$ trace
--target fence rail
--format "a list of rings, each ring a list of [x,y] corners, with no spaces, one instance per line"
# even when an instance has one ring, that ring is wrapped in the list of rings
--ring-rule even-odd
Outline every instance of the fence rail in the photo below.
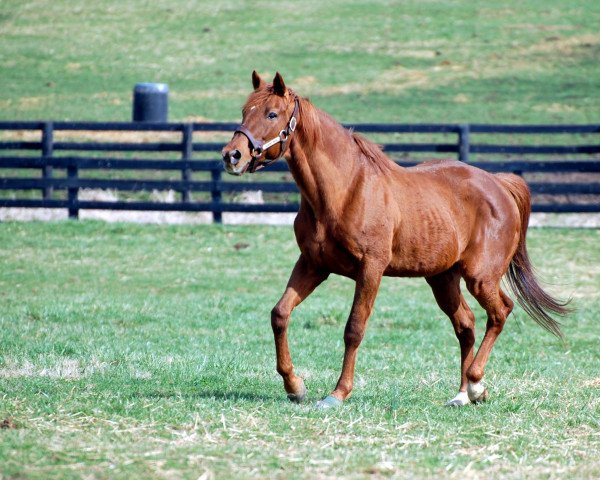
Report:
[[[71,218],[77,218],[80,210],[90,209],[212,212],[214,221],[221,222],[223,212],[296,212],[298,207],[297,201],[280,201],[258,204],[238,203],[224,200],[223,195],[255,190],[278,194],[293,194],[299,192],[294,183],[288,180],[262,181],[261,174],[250,182],[225,179],[219,153],[224,143],[216,141],[205,141],[207,137],[234,131],[237,125],[229,123],[13,122],[0,122],[0,207],[41,208],[56,208],[67,209]],[[492,125],[470,124],[356,124],[347,126],[362,133],[385,136],[394,135],[392,141],[381,141],[385,151],[401,166],[410,166],[418,163],[418,155],[426,153],[452,154],[455,158],[492,172],[508,171],[527,176],[535,201],[532,210],[540,212],[600,212],[600,125]],[[137,199],[109,201],[79,199],[79,194],[84,189],[126,192],[175,191],[180,195],[179,200],[170,203]],[[152,141],[127,141],[88,139],[56,138],[58,132],[62,137],[77,136],[83,132],[102,133],[129,132],[135,134],[156,133],[158,138]],[[403,135],[433,135],[444,136],[441,141],[409,142],[397,140]],[[177,173],[177,178],[139,178],[138,174],[143,171]],[[286,162],[279,162],[264,170],[268,172],[287,172]],[[535,136],[536,143],[515,143],[514,136]],[[472,142],[478,136],[492,136],[493,143]],[[178,136],[176,141],[160,140],[160,134],[170,133]],[[85,173],[101,171],[105,178],[89,178]],[[208,194],[210,199],[199,201],[192,197],[198,193]],[[128,172],[131,178],[112,178],[116,172]],[[552,137],[552,143],[538,141],[548,136]],[[499,142],[507,135],[512,142]],[[194,141],[194,135],[202,137],[203,141]],[[194,175],[204,175],[203,180],[195,179]],[[195,154],[210,158],[196,159]],[[38,198],[31,197],[36,191]],[[57,198],[62,191],[63,198]]]

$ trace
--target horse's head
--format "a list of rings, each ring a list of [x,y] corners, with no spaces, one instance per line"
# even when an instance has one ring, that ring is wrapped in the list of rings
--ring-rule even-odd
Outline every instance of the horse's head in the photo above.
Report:
[[[242,110],[242,123],[235,132],[231,140],[222,150],[222,156],[225,168],[228,173],[235,175],[241,175],[247,171],[252,172],[267,165],[281,157],[285,153],[289,138],[293,133],[296,127],[299,107],[299,101],[295,94],[286,87],[282,77],[278,72],[275,76],[272,83],[267,85],[254,70],[252,77],[252,83],[254,88]]]

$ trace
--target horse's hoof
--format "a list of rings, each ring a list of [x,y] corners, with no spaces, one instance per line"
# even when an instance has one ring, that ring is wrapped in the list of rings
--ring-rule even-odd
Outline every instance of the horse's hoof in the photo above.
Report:
[[[445,405],[449,407],[460,407],[465,406],[471,403],[467,392],[459,392],[456,396],[456,397],[448,401]]]
[[[468,387],[468,396],[470,401],[474,403],[479,403],[484,402],[488,400],[489,396],[488,390],[480,383],[472,384],[474,383],[469,382]]]
[[[293,403],[299,403],[303,402],[306,397],[307,394],[307,390],[305,386],[303,381],[301,379],[301,387],[298,392],[292,393],[288,393],[287,396],[288,400],[289,400]]]
[[[316,401],[315,408],[320,409],[324,409],[337,408],[341,406],[343,402],[335,397],[330,395],[326,397],[322,400],[317,402]]]
[[[486,402],[489,398],[489,393],[487,389],[488,388],[485,388],[482,394],[476,399],[471,402],[475,403],[479,403]]]

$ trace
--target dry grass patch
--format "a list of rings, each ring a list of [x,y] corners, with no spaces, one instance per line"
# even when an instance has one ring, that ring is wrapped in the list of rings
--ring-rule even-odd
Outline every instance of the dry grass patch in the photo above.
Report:
[[[108,364],[97,359],[93,358],[83,366],[78,359],[65,358],[39,357],[36,362],[28,359],[18,360],[10,357],[4,359],[0,372],[0,378],[34,378],[32,377],[44,378],[70,380],[78,380],[96,373],[102,373],[108,368]]]
[[[503,78],[508,74],[517,76],[520,72],[537,73],[551,72],[562,56],[572,57],[587,54],[600,45],[600,35],[587,33],[563,38],[554,38],[544,39],[530,46],[518,46],[508,49],[500,49],[489,55],[469,55],[463,60],[455,59],[456,55],[452,50],[444,52],[444,59],[425,67],[417,68],[409,68],[400,64],[386,70],[375,79],[369,82],[361,82],[332,85],[324,85],[314,81],[300,83],[311,94],[334,96],[355,93],[366,95],[374,93],[396,93],[415,88],[437,88],[466,80]],[[398,57],[400,63],[405,58],[435,59],[442,54],[439,50],[423,49],[410,50],[401,42],[391,44],[377,44],[376,49],[384,48],[386,54]],[[533,107],[550,113],[575,111],[576,107],[555,103],[548,105],[539,105]],[[354,45],[350,48],[356,48],[367,53],[375,53],[374,46],[364,45]],[[434,46],[440,43],[431,42]]]

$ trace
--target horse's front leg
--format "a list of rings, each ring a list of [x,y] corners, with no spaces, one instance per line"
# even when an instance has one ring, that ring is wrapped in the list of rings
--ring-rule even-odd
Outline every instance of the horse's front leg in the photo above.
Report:
[[[341,375],[333,392],[321,401],[317,402],[317,408],[325,408],[338,406],[349,397],[353,388],[353,384],[357,350],[364,336],[368,319],[372,311],[383,273],[383,268],[365,262],[357,276],[353,305],[346,325],[344,334],[345,350]]]
[[[302,254],[298,260],[293,270],[283,295],[271,312],[271,321],[275,342],[277,362],[277,371],[283,377],[284,387],[290,400],[294,402],[300,402],[305,398],[306,390],[302,378],[295,375],[288,344],[287,331],[290,317],[293,309],[299,304],[320,284],[327,278],[329,274],[318,270],[312,267]]]

